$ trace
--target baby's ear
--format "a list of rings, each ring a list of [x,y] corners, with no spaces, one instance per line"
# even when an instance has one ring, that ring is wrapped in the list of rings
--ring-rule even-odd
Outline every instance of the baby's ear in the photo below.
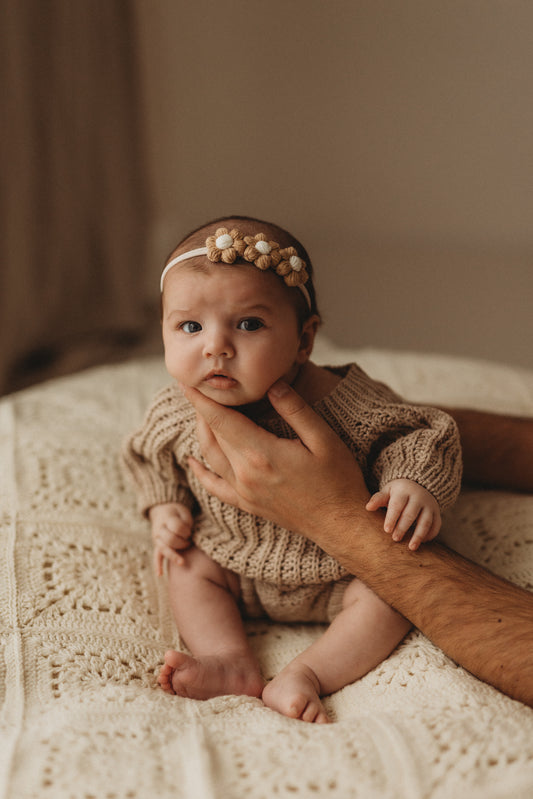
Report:
[[[310,357],[314,344],[315,337],[321,320],[319,316],[315,314],[307,319],[304,323],[300,334],[299,347],[297,357],[297,363],[302,364],[306,362]]]

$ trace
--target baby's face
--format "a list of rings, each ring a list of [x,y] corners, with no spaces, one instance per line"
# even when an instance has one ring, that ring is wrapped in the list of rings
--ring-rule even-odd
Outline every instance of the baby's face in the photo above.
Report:
[[[195,388],[223,405],[237,406],[255,402],[263,398],[272,384],[281,377],[292,383],[299,365],[309,357],[302,347],[295,307],[288,291],[274,274],[246,265],[230,266],[212,265],[202,256],[171,269],[165,279],[162,324],[166,366],[169,373],[176,381]],[[195,261],[202,261],[207,271],[191,269]]]

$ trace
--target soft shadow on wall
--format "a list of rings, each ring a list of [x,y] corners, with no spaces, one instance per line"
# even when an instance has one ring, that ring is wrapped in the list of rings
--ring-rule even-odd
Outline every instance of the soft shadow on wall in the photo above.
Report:
[[[140,119],[136,33],[131,6],[120,2],[89,3],[60,0],[44,4],[37,0],[0,4],[0,49],[2,53],[3,146],[0,151],[1,169],[2,265],[0,271],[0,394],[13,391],[35,382],[103,362],[117,360],[144,349],[158,322],[148,307],[145,287],[149,192]]]

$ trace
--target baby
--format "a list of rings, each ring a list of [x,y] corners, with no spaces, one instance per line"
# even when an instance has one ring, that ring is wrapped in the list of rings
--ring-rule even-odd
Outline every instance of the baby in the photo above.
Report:
[[[190,470],[189,458],[201,459],[194,411],[178,386],[192,386],[223,405],[235,407],[278,436],[294,437],[293,431],[273,410],[265,393],[280,377],[291,384],[348,445],[362,469],[372,495],[367,507],[370,512],[386,506],[384,528],[398,542],[409,533],[411,550],[438,535],[442,511],[454,502],[460,487],[462,456],[455,422],[440,410],[410,405],[381,383],[375,382],[354,364],[336,368],[319,367],[310,358],[319,321],[310,259],[299,241],[280,227],[251,218],[233,217],[210,222],[187,236],[171,254],[161,277],[162,327],[166,367],[174,382],[155,396],[142,428],[127,439],[123,457],[138,490],[139,508],[151,521],[156,573],[160,575],[167,560],[170,602],[180,636],[190,653],[168,650],[158,679],[168,693],[200,699],[226,694],[244,694],[263,698],[264,704],[290,717],[321,724],[330,721],[321,698],[358,679],[385,659],[409,631],[410,624],[325,552],[304,537],[228,505],[209,495]],[[330,622],[325,633],[266,684],[248,641],[242,619],[267,617],[277,621]]]

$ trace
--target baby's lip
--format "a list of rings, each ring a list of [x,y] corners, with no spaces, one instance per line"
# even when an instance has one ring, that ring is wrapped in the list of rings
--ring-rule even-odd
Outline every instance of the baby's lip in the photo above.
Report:
[[[204,379],[209,379],[213,377],[222,376],[222,377],[231,378],[231,376],[228,371],[227,371],[223,369],[212,369],[206,376]]]
[[[222,389],[232,388],[237,384],[236,380],[224,370],[215,370],[210,371],[204,378],[204,382],[208,383],[212,387]]]

